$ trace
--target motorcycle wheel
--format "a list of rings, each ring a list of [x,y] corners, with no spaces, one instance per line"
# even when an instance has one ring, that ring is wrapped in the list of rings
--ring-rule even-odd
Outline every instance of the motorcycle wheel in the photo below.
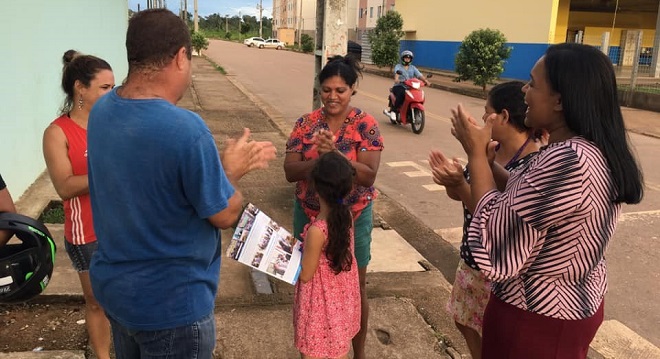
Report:
[[[418,134],[420,134],[423,130],[425,122],[425,112],[417,109],[412,109],[411,124],[412,129],[413,133]]]

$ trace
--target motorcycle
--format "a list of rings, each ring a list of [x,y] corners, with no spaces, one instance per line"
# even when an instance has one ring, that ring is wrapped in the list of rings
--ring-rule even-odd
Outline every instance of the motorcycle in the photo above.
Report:
[[[392,124],[401,124],[405,125],[410,123],[413,133],[420,134],[423,130],[425,122],[425,111],[424,107],[425,95],[422,89],[425,85],[420,79],[412,78],[403,82],[406,88],[405,92],[404,101],[397,112],[395,120],[388,116]],[[390,92],[390,99],[391,103],[395,103],[396,99],[394,93]]]

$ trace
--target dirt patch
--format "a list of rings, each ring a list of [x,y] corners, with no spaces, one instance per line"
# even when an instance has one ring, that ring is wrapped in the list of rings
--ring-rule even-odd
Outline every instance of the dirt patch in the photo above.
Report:
[[[38,350],[87,350],[88,337],[86,331],[84,321],[84,308],[82,303],[55,303],[51,304],[30,304],[0,305],[0,352],[18,352]]]

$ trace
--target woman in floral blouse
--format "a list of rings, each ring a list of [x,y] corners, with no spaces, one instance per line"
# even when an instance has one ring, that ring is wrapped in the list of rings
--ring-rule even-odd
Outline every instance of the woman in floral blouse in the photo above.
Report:
[[[332,151],[337,151],[349,159],[356,172],[354,188],[348,198],[336,199],[350,203],[354,220],[355,240],[355,256],[357,260],[360,282],[361,304],[361,329],[353,340],[353,348],[356,359],[365,358],[364,348],[368,318],[368,305],[366,293],[366,270],[371,257],[370,252],[372,221],[372,202],[377,194],[373,186],[379,166],[383,142],[376,120],[370,115],[350,105],[350,100],[356,89],[358,77],[362,74],[359,65],[353,58],[337,56],[330,59],[319,75],[323,107],[303,116],[297,120],[286,146],[286,153],[284,168],[287,180],[296,183],[294,210],[294,237],[299,238],[304,226],[319,213],[318,196],[308,184],[308,175],[321,154]]]

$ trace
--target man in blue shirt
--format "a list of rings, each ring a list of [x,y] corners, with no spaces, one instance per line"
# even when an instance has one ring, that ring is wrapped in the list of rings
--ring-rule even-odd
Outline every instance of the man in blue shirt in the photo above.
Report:
[[[125,83],[97,101],[90,114],[88,129],[88,156],[90,192],[94,224],[99,246],[90,266],[90,277],[94,294],[110,319],[117,358],[163,357],[172,358],[211,358],[215,342],[214,301],[218,285],[220,266],[220,231],[235,223],[242,209],[242,196],[236,185],[238,180],[249,171],[265,167],[275,156],[275,149],[271,142],[248,141],[249,129],[237,140],[229,140],[220,157],[209,128],[197,114],[175,106],[186,91],[191,79],[191,37],[186,23],[166,8],[137,12],[129,21],[126,41],[129,69]]]
[[[416,78],[422,80],[428,87],[430,83],[426,78],[412,63],[414,56],[412,52],[408,50],[404,50],[401,54],[401,63],[396,65],[394,69],[394,80],[395,84],[391,90],[395,97],[396,101],[393,103],[389,99],[389,108],[384,110],[384,114],[388,115],[393,121],[396,121],[396,114],[403,103],[406,88],[404,84],[405,81],[412,78]]]

